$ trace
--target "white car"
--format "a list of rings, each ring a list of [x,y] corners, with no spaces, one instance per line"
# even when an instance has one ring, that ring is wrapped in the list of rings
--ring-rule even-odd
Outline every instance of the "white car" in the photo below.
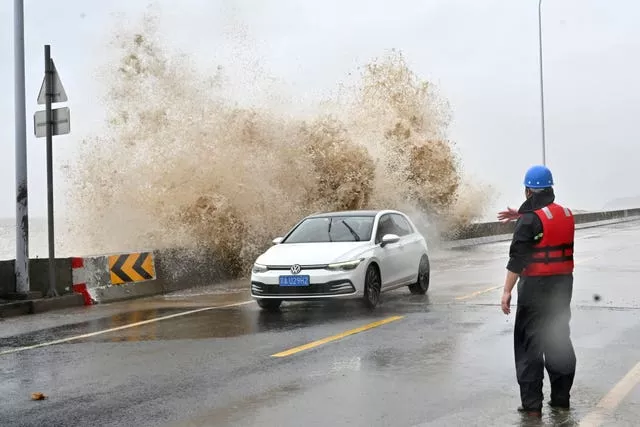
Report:
[[[430,266],[426,240],[417,230],[413,222],[403,213],[393,210],[366,211],[357,210],[315,214],[302,219],[284,236],[273,240],[274,245],[256,259],[251,276],[251,295],[263,309],[277,310],[284,300],[305,300],[360,297],[371,310],[377,306],[381,293],[406,286],[415,294],[425,294],[429,288]]]

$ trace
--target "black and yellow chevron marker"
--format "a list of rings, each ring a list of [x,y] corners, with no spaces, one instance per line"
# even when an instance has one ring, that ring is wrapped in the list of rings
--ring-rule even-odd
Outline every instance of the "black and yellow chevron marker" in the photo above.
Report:
[[[148,252],[139,253],[125,254],[109,256],[108,260],[111,279],[111,284],[121,284],[151,280],[155,279],[155,272],[153,254]]]

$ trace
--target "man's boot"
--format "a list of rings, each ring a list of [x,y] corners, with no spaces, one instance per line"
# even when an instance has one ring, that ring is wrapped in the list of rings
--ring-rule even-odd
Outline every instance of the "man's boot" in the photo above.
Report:
[[[518,411],[522,414],[527,416],[541,418],[542,416],[541,410],[537,409],[525,409],[524,407],[520,406],[519,408],[518,406]]]

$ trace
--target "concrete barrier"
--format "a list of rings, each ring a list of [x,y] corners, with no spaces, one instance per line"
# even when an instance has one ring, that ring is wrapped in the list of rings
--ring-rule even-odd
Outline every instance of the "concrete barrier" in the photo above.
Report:
[[[199,251],[184,248],[143,251],[132,253],[119,253],[86,257],[75,257],[56,260],[58,294],[75,294],[83,300],[85,305],[110,302],[157,295],[183,289],[214,284],[231,278],[216,263],[214,254],[204,250]],[[514,227],[514,222],[508,223],[493,222],[474,224],[456,233],[444,234],[443,239],[453,244],[480,244],[492,240],[509,239]],[[640,208],[614,211],[575,214],[575,218],[579,228],[610,222],[618,222],[626,220],[640,219]],[[32,290],[46,293],[48,286],[48,261],[44,259],[30,260]],[[15,292],[14,261],[0,261],[0,295]],[[32,307],[15,308],[33,312],[38,310]]]
[[[167,249],[154,251],[130,253],[120,253],[103,256],[86,257],[76,262],[80,267],[76,271],[75,284],[77,292],[82,292],[91,303],[104,303],[156,295],[193,287],[210,285],[231,278],[222,268],[218,268],[211,253],[189,249]],[[146,271],[143,262],[138,263],[139,275],[135,271],[136,260],[141,260],[143,256],[146,261]],[[142,272],[147,272],[149,276],[143,276]],[[117,273],[124,273],[124,279]]]
[[[497,222],[493,222],[472,224],[467,227],[448,233],[443,233],[443,239],[449,241],[472,239],[490,236],[504,235],[513,233],[515,222],[503,223]],[[575,218],[576,224],[581,224],[591,222],[596,222],[640,216],[640,208],[613,211],[597,212],[575,214]]]
[[[76,257],[56,259],[57,290],[60,295],[73,294],[81,295],[85,305],[129,299],[165,293],[192,287],[209,285],[230,278],[222,268],[218,268],[214,261],[215,257],[212,253],[187,249],[168,249],[163,250],[129,253],[119,253],[95,256]],[[48,289],[48,259],[32,259],[30,263],[30,285],[34,295],[43,296]],[[0,261],[0,298],[12,299],[15,292],[14,260]],[[27,312],[33,312],[32,306],[25,305],[15,309]]]

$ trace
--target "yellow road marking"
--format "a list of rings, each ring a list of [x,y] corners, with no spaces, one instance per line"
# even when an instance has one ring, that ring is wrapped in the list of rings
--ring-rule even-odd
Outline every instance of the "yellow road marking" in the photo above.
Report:
[[[461,296],[454,298],[457,300],[462,300],[471,298],[491,291],[496,290],[503,287],[502,285],[498,285],[500,286],[496,286],[482,290],[474,292],[473,293]]]
[[[156,318],[129,324],[117,327],[76,336],[66,338],[34,345],[17,348],[0,352],[0,356],[19,352],[37,348],[51,346],[53,345],[91,337],[117,331],[144,325],[160,321],[205,311],[240,306],[255,302],[253,300],[236,303],[228,304],[220,306],[215,306],[196,309]]]
[[[393,316],[379,321],[373,322],[363,326],[335,335],[322,339],[300,346],[278,353],[272,355],[271,357],[284,357],[292,355],[336,340],[374,328],[381,326],[388,323],[402,319],[405,316]]]
[[[622,401],[640,382],[640,361],[604,396],[596,406],[595,410],[591,412],[580,422],[579,427],[593,427],[601,425],[605,420],[606,416],[611,415],[611,413]]]
[[[597,256],[591,256],[593,257],[589,257],[581,259],[580,259],[574,262],[574,264],[580,264],[597,258]]]

